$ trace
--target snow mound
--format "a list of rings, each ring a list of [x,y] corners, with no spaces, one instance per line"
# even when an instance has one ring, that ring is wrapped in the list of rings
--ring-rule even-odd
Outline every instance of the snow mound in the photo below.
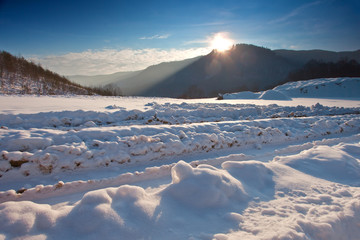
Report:
[[[138,239],[141,235],[142,230],[146,230],[146,226],[151,220],[158,202],[154,195],[147,194],[143,188],[126,185],[116,188],[108,188],[86,193],[78,204],[73,207],[61,207],[54,211],[49,205],[43,204],[37,204],[30,202],[22,202],[20,208],[16,202],[7,202],[0,205],[0,224],[7,231],[1,231],[6,233],[7,237],[12,238],[29,234],[38,239],[37,232],[47,232],[47,236],[53,239],[96,239],[102,236],[109,236],[109,232],[114,232],[121,235],[125,239]],[[88,235],[96,229],[96,234]],[[67,228],[67,231],[62,231]]]
[[[281,92],[276,90],[269,90],[262,92],[262,93],[259,97],[259,99],[268,100],[292,100],[288,96]]]
[[[249,160],[249,161],[240,162],[230,161],[225,162],[221,165],[223,169],[227,170],[232,176],[241,181],[244,186],[246,191],[250,193],[253,196],[263,196],[268,195],[266,196],[272,197],[274,193],[274,188],[275,184],[273,180],[273,174],[272,170],[268,168],[265,164],[258,161],[253,161]]]
[[[303,151],[300,153],[295,155],[283,157],[276,157],[275,160],[287,165],[298,170],[317,177],[336,182],[351,184],[350,183],[360,183],[360,167],[359,156],[355,157],[344,151],[347,148],[342,145],[337,145],[332,147],[326,146],[316,146],[308,150]],[[353,145],[351,149],[359,152],[360,147]]]
[[[183,161],[181,161],[173,167],[171,172],[172,178],[172,184],[166,191],[170,196],[180,202],[190,206],[204,208],[210,207],[212,208],[225,206],[229,201],[230,198],[239,202],[244,202],[248,197],[247,193],[244,190],[241,182],[237,180],[225,171],[220,171],[216,168],[209,165],[200,165],[196,168],[191,167],[191,166]]]
[[[125,239],[136,239],[140,237],[141,233],[140,229],[147,229],[146,225],[150,224],[158,202],[156,196],[146,193],[142,187],[125,185],[117,188],[102,189],[85,194],[81,201],[71,210],[67,216],[59,221],[58,225],[64,224],[68,228],[74,229],[68,232],[67,238],[83,238],[88,233],[97,230],[97,237],[102,236],[107,236],[110,231],[115,231]]]
[[[224,94],[223,97],[225,99],[258,99],[261,94],[262,93],[258,93],[247,91],[243,91],[245,92],[231,93],[233,94],[228,93]]]
[[[20,208],[18,203],[10,201],[0,204],[0,224],[3,228],[0,232],[9,238],[28,236],[36,238],[65,239],[97,239],[104,236],[108,239],[116,239],[120,236],[124,239],[145,239],[149,233],[156,239],[183,239],[187,235],[179,237],[182,231],[189,228],[191,232],[220,231],[227,223],[220,224],[214,219],[208,221],[206,214],[209,210],[214,211],[227,206],[232,202],[238,204],[247,203],[248,195],[243,189],[241,182],[237,180],[224,170],[218,169],[209,165],[200,165],[195,168],[181,160],[172,169],[172,182],[156,191],[148,191],[141,187],[126,185],[115,188],[106,188],[89,192],[84,195],[81,200],[73,206],[60,206],[55,209],[46,204],[38,204],[31,202],[21,202]],[[202,227],[200,223],[205,219],[210,225]],[[183,229],[179,232],[168,231],[171,229]],[[182,216],[184,211],[190,214]],[[185,224],[190,222],[194,224]]]

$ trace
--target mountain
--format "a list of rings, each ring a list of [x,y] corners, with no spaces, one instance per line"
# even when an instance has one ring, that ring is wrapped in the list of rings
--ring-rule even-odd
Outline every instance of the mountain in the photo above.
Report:
[[[360,50],[351,52],[336,52],[320,50],[274,50],[247,44],[238,44],[226,52],[213,51],[207,55],[181,61],[167,62],[151,66],[141,71],[131,72],[120,72],[109,75],[87,76],[68,76],[72,81],[88,86],[97,86],[102,85],[109,89],[121,89],[122,94],[127,95],[189,98],[208,97],[213,97],[220,93],[246,91],[260,91],[269,89],[289,81],[293,81],[324,77],[345,77],[343,70],[349,69],[344,67],[335,71],[324,71],[324,67],[329,69],[338,68],[340,64],[331,65],[330,63],[345,61],[348,66],[346,59],[356,60],[355,64],[350,63],[356,67],[360,59]],[[338,71],[343,73],[335,75]]]
[[[154,79],[152,76],[152,85],[146,84],[140,89],[133,91],[136,95],[147,96],[178,97],[188,98],[207,97],[213,97],[220,93],[242,91],[258,91],[270,89],[280,84],[290,81],[289,75],[304,67],[310,61],[318,61],[319,63],[341,61],[345,59],[352,59],[360,62],[360,50],[352,52],[335,52],[319,50],[302,51],[286,50],[271,50],[266,48],[245,44],[238,44],[231,49],[225,52],[219,52],[215,50],[209,54],[198,58],[190,64],[186,65],[185,67],[163,79]],[[146,82],[147,71],[143,71],[141,80],[136,76],[132,77],[132,81]],[[151,68],[152,72],[163,71],[165,66],[156,65]],[[335,75],[317,76],[315,77],[341,77]],[[146,85],[150,86],[145,88]]]
[[[67,76],[71,81],[84,86],[94,86],[99,87],[101,86],[106,89],[113,89],[115,88],[119,90],[125,95],[143,95],[143,92],[148,89],[157,84],[163,80],[174,74],[178,72],[187,66],[191,64],[201,57],[194,57],[196,58],[186,59],[181,61],[165,62],[156,65],[150,66],[144,70],[128,72],[119,72],[107,75],[86,76],[84,75],[73,75]]]
[[[166,62],[151,66],[142,71],[138,71],[134,75],[127,78],[120,79],[117,81],[110,84],[113,85],[121,89],[124,95],[129,95],[152,96],[161,96],[156,93],[153,95],[145,94],[148,89],[159,84],[173,75],[177,73],[188,66],[193,64],[202,57],[196,57],[194,58],[188,59],[180,61]]]
[[[40,66],[28,61],[22,57],[16,57],[5,51],[0,51],[0,94],[26,94],[49,95],[65,95],[69,94],[82,95],[92,95],[96,94],[103,95],[112,95],[112,91],[108,91],[101,89],[88,88],[71,82],[66,78],[46,69],[45,69]]]
[[[276,86],[287,82],[317,78],[346,77],[360,77],[357,70],[360,62],[360,50],[354,51],[336,52],[321,50],[274,50],[247,44],[237,44],[227,51],[221,52],[214,50],[207,55],[181,61],[167,62],[151,66],[141,71],[129,72],[120,72],[108,75],[86,76],[68,76],[72,81],[87,86],[101,86],[115,94],[142,96],[172,97],[183,98],[215,97],[219,93],[249,91],[261,91],[270,89]]]
[[[198,60],[153,86],[142,92],[141,95],[150,96],[181,97],[211,97],[215,96],[220,92],[249,90],[256,91],[274,87],[278,82],[286,77],[290,71],[294,70],[300,66],[268,49],[251,45],[240,44],[235,46],[227,52],[219,52],[215,50],[209,54],[198,59]]]

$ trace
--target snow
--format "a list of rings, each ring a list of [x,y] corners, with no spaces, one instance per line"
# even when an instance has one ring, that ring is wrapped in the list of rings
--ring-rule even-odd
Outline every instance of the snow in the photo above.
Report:
[[[260,93],[256,93],[248,91],[242,91],[244,92],[233,93],[231,94],[227,93],[223,95],[223,98],[226,99],[257,99],[262,94]]]
[[[45,237],[56,239],[76,239],[104,237],[108,239],[116,238],[120,236],[126,239],[140,239],[148,237],[156,239],[178,238],[209,239],[213,236],[217,239],[231,239],[235,238],[258,239],[290,238],[305,239],[357,239],[359,232],[360,195],[359,188],[326,181],[301,172],[275,161],[265,163],[254,160],[248,161],[226,161],[218,168],[205,164],[200,165],[195,168],[181,160],[171,168],[171,182],[154,188],[143,188],[138,186],[128,185],[106,188],[88,192],[77,202],[71,205],[63,204],[40,204],[29,201],[17,202],[9,201],[1,204],[0,217],[4,235],[11,238],[24,236]],[[346,177],[344,168],[338,169]],[[330,175],[330,171],[324,173]],[[249,171],[254,171],[252,175]]]
[[[254,93],[249,91],[234,93],[227,93],[223,95],[223,99],[254,99],[277,100],[291,100],[291,98],[329,98],[350,99],[354,99],[358,100],[360,97],[359,93],[360,89],[360,78],[324,78],[322,79],[316,79],[303,81],[291,82],[286,83],[282,85],[278,86],[273,89],[261,92]]]
[[[263,95],[269,95],[271,100],[262,99],[230,100],[218,101],[214,99],[185,100],[158,98],[59,96],[0,96],[0,239],[233,239],[358,239],[360,232],[360,102],[356,100],[336,99],[293,98],[289,100],[273,100],[279,92],[271,91]]]
[[[342,150],[342,148],[351,148],[359,153],[360,149],[358,145],[346,145],[340,144],[332,147],[326,146],[317,146],[311,149],[303,151],[296,155],[276,158],[276,160],[293,168],[320,178],[326,179],[331,181],[349,184],[360,183],[360,154],[352,154]]]
[[[223,98],[226,99],[255,99],[274,100],[292,100],[288,96],[281,92],[276,90],[266,90],[268,91],[260,92],[251,92],[247,91],[235,93],[227,93],[223,95]]]
[[[73,85],[69,83],[62,81],[65,79],[59,79],[59,76],[53,75],[50,77],[39,76],[33,77],[23,74],[20,66],[29,65],[22,63],[15,67],[19,73],[11,73],[2,70],[0,76],[0,94],[25,94],[48,95],[63,95],[71,93],[76,94],[82,94],[87,95],[91,93],[91,92],[79,86]],[[34,75],[41,74],[38,68],[39,73],[32,73],[29,75]],[[21,62],[22,60],[18,61]]]
[[[360,78],[324,78],[322,79],[317,79],[304,81],[292,82],[287,83],[280,86],[275,87],[274,90],[281,92],[289,96],[294,97],[305,97],[328,98],[354,98],[359,99],[360,83]]]
[[[12,119],[2,121],[9,128],[0,130],[1,136],[1,150],[0,160],[10,163],[6,168],[5,164],[0,173],[3,177],[19,175],[23,176],[57,173],[66,170],[73,170],[122,164],[126,165],[137,164],[168,156],[230,148],[234,146],[253,146],[260,149],[263,144],[289,141],[342,133],[350,133],[358,130],[360,123],[360,117],[356,115],[342,115],[346,113],[357,113],[360,109],[345,109],[329,108],[319,105],[309,108],[280,108],[270,105],[267,110],[253,107],[244,107],[244,112],[240,107],[237,114],[227,111],[221,110],[223,117],[215,118],[219,111],[212,112],[208,110],[203,113],[188,111],[181,116],[185,119],[179,123],[178,119],[173,119],[165,114],[162,121],[152,121],[150,125],[148,119],[142,116],[143,112],[137,112],[138,117],[132,120],[126,120],[109,124],[104,121],[96,127],[77,124],[73,127],[65,121],[59,121],[66,123],[57,125],[48,124],[45,113],[22,117],[27,120],[18,130],[19,124],[12,124]],[[250,118],[255,120],[234,120],[241,118]],[[316,116],[318,114],[335,116],[322,117]],[[305,118],[296,118],[296,116],[313,116]],[[176,116],[175,112],[171,111],[171,116]],[[79,119],[79,123],[88,121]],[[131,125],[131,121],[133,121],[138,125]],[[263,120],[264,116],[271,119]],[[157,116],[162,116],[159,111]],[[230,113],[227,119],[226,113]],[[271,110],[269,115],[266,111]],[[201,124],[199,119],[203,119]]]
[[[268,91],[264,91],[259,97],[260,99],[271,100],[290,100],[292,99],[283,93],[279,91],[275,90],[266,90]]]

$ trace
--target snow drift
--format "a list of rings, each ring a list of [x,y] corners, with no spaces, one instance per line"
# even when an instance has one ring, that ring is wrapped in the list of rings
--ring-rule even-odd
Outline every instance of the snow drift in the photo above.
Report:
[[[55,208],[45,204],[38,204],[31,202],[8,202],[0,204],[0,220],[3,237],[13,238],[25,236],[38,238],[65,239],[96,239],[100,237],[108,239],[124,238],[129,239],[149,238],[154,239],[182,239],[188,237],[197,238],[234,239],[232,238],[263,239],[286,238],[307,239],[309,235],[314,239],[337,239],[347,235],[346,239],[356,239],[359,233],[360,195],[359,189],[343,186],[332,187],[330,183],[319,181],[315,183],[305,175],[277,163],[263,163],[255,161],[241,162],[224,162],[221,169],[206,165],[199,165],[196,169],[181,160],[171,170],[172,182],[154,189],[146,189],[136,186],[124,185],[119,187],[102,189],[86,193],[79,202],[72,206],[59,206]],[[284,182],[291,174],[293,182],[298,182],[303,190],[295,190]],[[268,190],[268,200],[260,203],[256,197],[264,190]],[[323,173],[331,176],[331,170]],[[259,229],[258,222],[264,222]],[[291,217],[291,221],[284,224]]]

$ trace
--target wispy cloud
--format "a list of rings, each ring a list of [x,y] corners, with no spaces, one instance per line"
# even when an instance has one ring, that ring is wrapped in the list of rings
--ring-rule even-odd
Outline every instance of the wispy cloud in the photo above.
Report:
[[[272,24],[276,24],[285,22],[291,18],[292,18],[300,14],[305,10],[308,8],[322,3],[324,1],[316,1],[301,5],[300,7],[296,8],[287,14],[279,18],[273,20],[268,23]]]
[[[28,56],[27,58],[45,67],[62,75],[89,75],[108,74],[121,71],[130,71],[141,70],[149,66],[163,62],[176,61],[208,54],[211,50],[206,47],[201,48],[173,49],[164,50],[152,48],[142,49],[125,49],[119,50],[115,49],[89,50],[82,52],[72,52],[61,55],[37,56]]]
[[[207,22],[195,24],[190,25],[193,27],[199,27],[214,26],[219,26],[227,24],[229,24],[229,22],[221,21],[217,21],[213,22]]]
[[[145,37],[141,37],[138,39],[145,40],[160,39],[166,39],[171,36],[169,35],[171,34],[157,35],[159,34],[147,37],[143,36]]]

